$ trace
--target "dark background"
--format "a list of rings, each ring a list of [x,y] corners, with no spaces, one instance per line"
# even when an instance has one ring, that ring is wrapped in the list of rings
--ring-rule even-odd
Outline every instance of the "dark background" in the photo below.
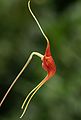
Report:
[[[81,120],[81,0],[32,0],[31,6],[36,16],[40,22],[44,30],[50,41],[51,47],[52,56],[53,56],[57,67],[57,71],[55,76],[46,83],[38,92],[33,98],[25,115],[21,120]],[[33,19],[30,14],[27,7],[27,0],[0,0],[0,101],[10,85],[25,63],[32,51],[37,51],[43,54],[45,50],[46,46],[46,41],[42,35],[38,27]],[[31,63],[17,82],[4,102],[0,110],[0,120],[19,120],[22,112],[21,107],[23,101],[28,93],[46,76],[46,72],[42,69],[40,60],[38,57],[34,57]]]

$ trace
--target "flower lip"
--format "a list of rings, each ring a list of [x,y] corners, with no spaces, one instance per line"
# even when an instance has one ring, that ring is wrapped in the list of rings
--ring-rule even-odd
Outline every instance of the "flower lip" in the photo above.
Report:
[[[47,46],[44,57],[43,56],[42,62],[42,66],[45,71],[47,71],[49,76],[51,77],[55,74],[56,70],[56,66],[53,58],[51,54],[50,48],[50,44],[48,42]]]
[[[46,57],[45,55],[43,58],[42,66],[44,70],[48,72],[48,74],[50,74],[54,75],[54,74],[56,71],[56,66],[54,61],[52,57],[53,56]]]

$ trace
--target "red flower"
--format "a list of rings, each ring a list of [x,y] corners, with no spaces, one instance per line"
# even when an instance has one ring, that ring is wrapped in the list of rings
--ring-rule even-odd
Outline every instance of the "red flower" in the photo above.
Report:
[[[31,100],[36,93],[44,84],[47,80],[48,80],[55,74],[56,70],[56,66],[53,58],[51,54],[50,48],[50,44],[48,39],[44,32],[43,31],[37,19],[33,13],[30,7],[30,0],[28,2],[28,7],[30,12],[37,24],[42,33],[45,38],[47,42],[47,46],[45,52],[45,54],[43,55],[37,52],[32,52],[29,58],[22,69],[21,70],[15,79],[10,86],[3,98],[1,102],[0,101],[0,106],[1,106],[9,93],[16,82],[26,68],[32,59],[33,55],[36,55],[41,58],[42,62],[42,66],[45,71],[47,71],[47,75],[35,88],[31,91],[30,92],[27,96],[23,103],[21,108],[23,109],[24,107],[24,110],[20,118],[22,118],[26,111]]]

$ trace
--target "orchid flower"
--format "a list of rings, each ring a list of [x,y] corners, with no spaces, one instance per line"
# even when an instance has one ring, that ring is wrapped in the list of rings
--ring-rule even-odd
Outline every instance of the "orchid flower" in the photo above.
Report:
[[[42,67],[47,73],[46,77],[31,91],[30,92],[25,99],[21,107],[21,109],[24,109],[22,115],[19,117],[22,118],[26,111],[31,100],[36,93],[53,75],[54,77],[54,75],[56,71],[56,66],[53,58],[51,54],[50,47],[50,43],[48,39],[43,30],[34,14],[31,9],[30,4],[30,0],[28,2],[28,8],[31,14],[38,26],[40,30],[47,42],[47,45],[44,55],[41,54],[37,52],[32,52],[24,66],[19,73],[9,88],[3,98],[1,102],[0,103],[0,107],[2,105],[7,96],[14,85],[18,79],[24,71],[32,59],[33,56],[35,55],[39,57],[40,57],[40,58],[42,62]]]

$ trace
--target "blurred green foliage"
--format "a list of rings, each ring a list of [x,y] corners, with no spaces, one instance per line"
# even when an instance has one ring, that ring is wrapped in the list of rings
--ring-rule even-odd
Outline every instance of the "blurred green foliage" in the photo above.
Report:
[[[31,7],[35,14],[39,20],[44,30],[50,41],[52,54],[54,58],[57,67],[57,71],[55,76],[45,84],[35,96],[29,106],[28,110],[25,115],[22,119],[25,120],[81,120],[81,1],[79,0],[40,0],[42,1],[36,0],[32,0]],[[32,51],[37,51],[43,54],[46,46],[46,42],[39,30],[35,22],[32,18],[28,10],[27,5],[27,0],[0,0],[0,101],[11,83],[23,66]],[[17,82],[8,96],[0,109],[0,120],[18,120],[21,114],[21,105],[24,99],[29,92],[45,77],[46,73],[41,67],[41,63],[40,58],[34,57],[31,63]]]

